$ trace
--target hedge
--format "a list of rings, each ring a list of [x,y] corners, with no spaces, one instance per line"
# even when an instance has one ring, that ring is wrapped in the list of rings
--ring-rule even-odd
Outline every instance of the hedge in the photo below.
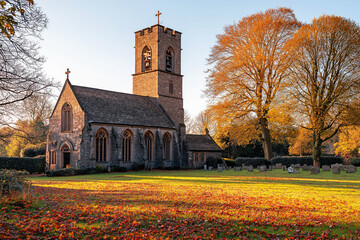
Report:
[[[222,158],[216,158],[212,156],[208,156],[210,157],[207,157],[206,161],[206,165],[209,167],[217,168],[217,164],[223,164],[223,162]]]
[[[360,158],[352,158],[350,161],[351,164],[355,166],[360,167]]]
[[[236,165],[236,161],[231,159],[224,159],[225,164],[229,167],[235,167]]]
[[[278,157],[272,158],[271,163],[273,165],[280,163],[287,166],[288,167],[292,165],[292,164],[296,164],[312,166],[313,164],[313,160],[312,156],[301,156],[303,157],[297,156],[281,156],[283,157]],[[343,159],[339,157],[327,156],[321,156],[320,159],[320,166],[325,165],[329,165],[329,166],[336,163],[343,163]]]
[[[255,158],[243,157],[239,157],[235,159],[237,167],[238,166],[242,166],[243,163],[245,165],[248,166],[252,165],[255,168],[259,166],[266,165],[270,165],[270,162],[268,161],[264,158],[257,157]]]
[[[0,157],[0,168],[3,169],[11,169],[20,171],[25,170],[30,173],[43,173],[45,172],[46,160],[44,156],[32,158],[26,157],[23,158],[19,157]]]
[[[66,168],[54,170],[50,170],[46,171],[46,175],[49,177],[60,176],[69,176],[82,175],[91,174],[102,173],[107,172],[106,169],[99,165],[97,167],[93,168]],[[124,167],[123,167],[113,166],[115,167],[111,167],[111,171],[114,172],[125,172],[128,170]]]

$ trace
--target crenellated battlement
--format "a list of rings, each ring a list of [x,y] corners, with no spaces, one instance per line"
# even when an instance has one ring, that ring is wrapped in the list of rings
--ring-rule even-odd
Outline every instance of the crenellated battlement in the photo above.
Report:
[[[165,27],[161,25],[156,24],[156,25],[151,26],[135,32],[136,35],[144,36],[145,34],[154,32],[156,27],[158,27],[159,34],[160,32],[167,33],[168,35],[175,36],[179,36],[183,33],[177,31],[170,28]]]

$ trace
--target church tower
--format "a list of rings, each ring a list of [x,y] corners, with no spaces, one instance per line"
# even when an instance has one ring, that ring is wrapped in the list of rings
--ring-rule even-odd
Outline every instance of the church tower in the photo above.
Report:
[[[184,131],[184,114],[182,92],[181,58],[181,33],[177,31],[167,28],[159,24],[157,24],[139,31],[135,32],[135,72],[133,75],[133,94],[153,97],[157,99],[180,131]]]

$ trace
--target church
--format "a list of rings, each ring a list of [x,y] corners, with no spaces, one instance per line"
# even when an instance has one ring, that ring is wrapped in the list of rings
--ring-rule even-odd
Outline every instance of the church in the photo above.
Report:
[[[182,89],[183,74],[181,76],[181,33],[158,24],[135,32],[135,71],[133,75],[133,94],[124,93],[73,85],[69,79],[69,69],[66,73],[67,77],[49,121],[49,129],[46,155],[47,169],[58,169],[70,167],[77,168],[85,168],[101,166],[107,169],[114,166],[130,168],[135,164],[143,164],[145,168],[198,168],[203,166],[208,156],[221,157],[221,149],[208,134],[202,135],[186,134],[186,127],[184,123],[184,115]]]

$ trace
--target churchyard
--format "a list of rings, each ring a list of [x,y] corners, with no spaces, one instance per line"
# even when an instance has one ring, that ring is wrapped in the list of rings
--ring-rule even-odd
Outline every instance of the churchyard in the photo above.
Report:
[[[251,171],[236,169],[224,170],[220,172],[218,170],[148,171],[98,174],[67,177],[58,177],[32,176],[28,178],[34,187],[35,194],[31,202],[11,205],[0,204],[0,239],[183,239],[356,239],[360,239],[360,170],[350,174],[343,171],[338,174],[321,170],[319,174],[313,174],[300,168],[297,174],[279,169],[265,171],[255,168]]]

